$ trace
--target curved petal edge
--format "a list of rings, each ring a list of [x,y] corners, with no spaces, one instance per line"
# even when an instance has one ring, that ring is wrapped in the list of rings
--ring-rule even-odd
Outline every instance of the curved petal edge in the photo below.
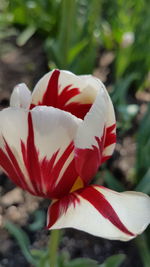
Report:
[[[49,229],[56,229],[65,228],[69,227],[84,231],[93,235],[109,239],[127,241],[135,237],[143,232],[146,228],[150,222],[150,198],[146,195],[142,193],[134,192],[128,192],[118,193],[103,187],[94,185],[95,186],[89,186],[85,189],[79,190],[69,195],[58,201],[56,201],[49,207],[48,214],[47,225]]]
[[[28,109],[30,105],[31,101],[31,93],[27,86],[25,85],[27,84],[21,83],[16,86],[15,87],[11,95],[10,101],[10,105],[11,107],[22,108]]]
[[[86,186],[91,179],[96,173],[100,165],[108,159],[109,159],[113,152],[115,147],[116,139],[116,122],[115,118],[114,109],[110,98],[103,84],[99,80],[100,89],[95,101],[88,113],[86,115],[83,121],[79,126],[75,140],[75,152],[76,168],[79,174],[83,179]]]

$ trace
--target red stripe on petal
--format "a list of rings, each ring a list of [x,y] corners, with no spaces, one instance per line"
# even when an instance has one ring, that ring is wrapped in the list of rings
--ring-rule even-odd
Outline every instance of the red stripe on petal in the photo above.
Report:
[[[15,157],[12,151],[6,141],[5,140],[5,145],[8,156],[4,152],[1,148],[0,151],[0,164],[4,171],[6,171],[7,174],[12,181],[18,186],[25,190],[26,190],[32,194],[34,194],[34,193],[29,187],[26,182],[25,177],[20,168],[16,158]]]
[[[42,182],[44,186],[44,187],[46,190],[46,194],[49,198],[53,197],[51,195],[53,179],[52,178],[52,171],[54,167],[55,161],[58,154],[59,150],[55,152],[49,160],[45,157],[41,160],[40,164],[41,168],[41,172]]]
[[[89,110],[91,108],[92,104],[83,104],[76,102],[69,103],[67,104],[68,101],[75,96],[80,94],[80,92],[79,88],[69,88],[73,86],[72,85],[68,85],[68,86],[64,88],[58,97],[58,103],[57,107],[65,111],[67,111],[79,118],[84,119],[85,116]]]
[[[36,193],[36,195],[43,195],[43,192],[41,180],[41,171],[39,161],[39,154],[36,148],[34,141],[34,133],[32,119],[31,114],[29,111],[28,118],[28,135],[27,142],[26,146],[21,140],[21,145],[23,158],[24,162],[30,178],[30,180],[33,186]]]
[[[116,124],[114,124],[106,128],[107,134],[110,134],[114,129],[115,131],[116,125]]]
[[[94,176],[96,173],[99,167],[100,163],[100,154],[98,149],[94,146],[93,149],[81,149],[77,148],[75,149],[76,165],[77,173],[78,171],[79,175],[83,180],[85,185],[87,185]]]
[[[100,139],[98,137],[94,137],[97,142],[98,146],[92,145],[92,147],[90,150],[89,148],[85,149],[75,148],[75,155],[76,167],[77,171],[82,179],[83,179],[85,185],[89,184],[90,180],[93,178],[97,171],[101,163],[103,147],[103,139],[104,138]]]
[[[59,175],[65,163],[68,159],[70,155],[73,151],[74,149],[74,145],[72,141],[65,150],[59,159],[53,167],[51,171],[51,179],[48,185],[48,191],[49,191],[52,198],[60,198],[69,193],[78,175],[75,169],[74,159],[70,162],[64,173],[60,179],[59,183],[58,181]]]
[[[111,155],[109,156],[103,156],[102,159],[101,163],[103,163],[108,160],[110,159]]]
[[[90,186],[85,189],[78,192],[81,196],[82,197],[91,203],[99,212],[103,217],[107,219],[116,227],[121,231],[128,235],[133,236],[134,236],[134,234],[128,230],[124,224],[123,224],[115,211],[111,205],[107,200],[103,194],[98,191],[94,188]]]
[[[113,132],[112,131],[116,128],[116,124],[114,124],[111,126],[106,128],[106,134],[105,139],[104,148],[114,143],[116,143],[116,134]]]
[[[49,229],[52,225],[54,225],[58,218],[59,218],[60,214],[60,201],[57,201],[52,204],[51,205],[48,209],[47,216],[47,227],[45,228]]]
[[[102,163],[109,159],[111,155],[107,155],[103,156],[103,152],[106,147],[115,143],[116,143],[116,134],[111,132],[115,129],[116,125],[117,124],[113,124],[112,126],[105,128],[104,127],[103,136],[100,138],[96,136],[95,135],[95,139],[97,143],[97,146],[94,145],[93,144],[91,148],[80,149],[82,148],[75,148],[75,159],[77,172],[78,172],[80,176],[84,181],[85,185],[87,185],[94,176]]]
[[[58,97],[58,106],[60,107],[64,107],[69,100],[73,97],[79,94],[80,94],[80,92],[78,88],[70,88],[72,87],[71,83],[70,85],[66,86],[62,91]]]
[[[59,175],[59,174],[68,158],[73,151],[74,148],[73,143],[72,141],[65,150],[62,155],[57,162],[53,171],[54,181],[52,181],[53,186],[55,187],[56,183],[57,183],[57,179]]]
[[[57,107],[58,93],[58,81],[60,73],[60,71],[58,70],[54,70],[54,72],[52,74],[48,83],[48,85],[43,97],[42,102],[39,104],[43,105]]]
[[[62,169],[68,158],[73,151],[74,147],[73,142],[70,143],[65,150],[59,159],[57,161],[57,157],[59,153],[59,149],[54,153],[50,159],[46,159],[46,155],[43,159],[39,160],[39,154],[36,148],[34,141],[34,135],[31,115],[30,113],[28,118],[29,130],[27,142],[26,146],[22,141],[21,144],[23,158],[26,168],[28,171],[31,182],[35,190],[37,195],[52,199],[56,198],[60,198],[69,193],[78,175],[76,172],[73,161],[71,161],[64,172],[57,185],[57,180]]]
[[[72,193],[62,198],[62,199],[55,202],[49,207],[48,212],[48,216],[47,227],[48,229],[52,227],[61,216],[67,212],[69,206],[72,205],[73,205],[75,209],[75,207],[77,202],[79,203],[79,200],[77,196],[73,193]]]
[[[67,104],[67,105],[63,107],[63,110],[67,111],[79,118],[82,119],[84,119],[85,116],[90,109],[92,105],[93,104],[82,104],[75,102],[71,102],[73,103]]]
[[[24,174],[23,174],[19,165],[15,156],[9,146],[5,140],[5,144],[6,150],[11,161],[14,167],[14,170],[15,168],[17,174],[20,181],[20,184],[22,188],[31,192],[31,191],[28,187],[25,180]]]
[[[15,184],[21,187],[20,178],[19,180],[18,174],[17,174],[15,169],[12,163],[8,157],[1,148],[0,151],[0,165],[7,174],[12,180]]]
[[[53,193],[54,198],[58,198],[58,197],[60,198],[69,193],[75,182],[78,176],[78,175],[75,169],[75,163],[74,159],[73,159],[65,171],[60,181],[54,190]]]
[[[59,90],[59,85],[58,80],[59,82],[60,71],[58,70],[54,70],[50,78],[45,92],[42,99],[37,105],[41,105],[52,106],[58,108],[62,110],[67,111],[79,118],[83,119],[89,110],[91,108],[92,104],[83,104],[76,102],[72,102],[67,104],[67,102],[73,98],[75,96],[79,95],[80,93],[80,89],[78,88],[72,88],[73,85],[71,84],[67,85],[65,88],[64,87],[60,93]],[[29,109],[33,109],[36,105],[35,104],[31,104]]]
[[[104,149],[110,146],[111,145],[116,143],[116,134],[117,133],[113,132],[116,128],[116,124],[114,124],[106,128],[105,139],[104,145]],[[110,152],[109,150],[105,156],[105,151],[104,154],[102,157],[101,163],[103,163],[111,157],[113,150],[110,150]]]

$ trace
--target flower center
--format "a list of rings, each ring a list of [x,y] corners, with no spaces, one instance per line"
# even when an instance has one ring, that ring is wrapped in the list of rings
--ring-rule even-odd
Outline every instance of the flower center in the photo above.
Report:
[[[78,177],[72,187],[70,191],[71,194],[73,192],[84,187],[84,184],[82,179],[78,176]]]

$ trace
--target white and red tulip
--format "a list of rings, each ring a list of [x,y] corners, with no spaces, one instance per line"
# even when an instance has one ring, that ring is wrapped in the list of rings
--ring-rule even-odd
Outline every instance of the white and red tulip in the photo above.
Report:
[[[32,95],[25,84],[21,84],[14,88],[10,102],[10,107],[5,109],[0,112],[0,164],[5,173],[11,178],[14,183],[32,194],[46,198],[51,199],[53,203],[49,206],[47,224],[48,228],[53,229],[72,227],[85,231],[94,235],[111,239],[129,240],[144,231],[147,226],[150,222],[150,198],[145,194],[133,192],[128,192],[118,193],[98,185],[89,185],[100,165],[110,157],[114,150],[116,139],[116,124],[114,110],[109,96],[103,84],[97,79],[90,75],[78,76],[66,71],[55,70],[45,75],[36,85]]]

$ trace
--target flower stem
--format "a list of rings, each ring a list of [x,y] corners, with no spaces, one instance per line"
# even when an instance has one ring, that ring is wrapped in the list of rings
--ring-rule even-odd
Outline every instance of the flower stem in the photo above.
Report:
[[[48,245],[49,257],[50,267],[56,267],[57,265],[57,255],[59,243],[60,236],[59,232],[61,231],[57,230],[52,230],[50,236],[49,242]]]

